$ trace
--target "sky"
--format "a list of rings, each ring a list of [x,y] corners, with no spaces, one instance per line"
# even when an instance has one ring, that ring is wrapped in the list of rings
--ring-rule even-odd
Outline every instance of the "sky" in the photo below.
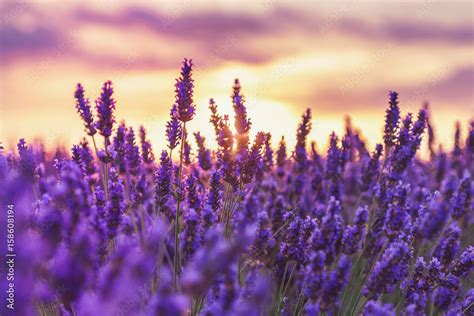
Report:
[[[313,128],[310,136],[323,151],[331,132],[342,133],[346,116],[350,116],[355,127],[359,128],[371,147],[380,142],[388,90],[399,91],[402,113],[415,113],[428,101],[438,143],[449,149],[452,145],[455,121],[459,120],[465,136],[469,120],[474,119],[474,23],[472,1],[341,1],[285,2],[273,0],[249,1],[120,1],[116,0],[78,1],[1,1],[0,8],[0,141],[9,148],[22,136],[29,142],[40,138],[49,148],[60,144],[69,147],[86,135],[74,107],[73,93],[76,83],[82,83],[92,104],[99,94],[102,82],[113,80],[117,103],[116,118],[137,129],[142,123],[148,131],[156,152],[166,146],[164,131],[170,108],[174,101],[174,86],[183,57],[192,58],[194,65],[196,117],[189,125],[190,132],[201,131],[210,146],[216,145],[209,119],[208,99],[214,97],[222,113],[232,114],[230,95],[234,78],[240,79],[254,133],[258,131],[272,132],[274,146],[283,135],[291,147],[295,142],[295,131],[301,114],[308,106],[313,112]]]

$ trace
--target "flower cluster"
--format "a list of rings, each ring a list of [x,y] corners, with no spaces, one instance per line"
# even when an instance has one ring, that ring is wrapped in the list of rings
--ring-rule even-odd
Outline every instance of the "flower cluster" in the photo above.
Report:
[[[472,315],[474,298],[472,275],[474,264],[474,201],[472,197],[474,165],[474,122],[470,122],[468,134],[456,129],[453,151],[435,150],[435,129],[429,121],[427,106],[415,118],[410,114],[402,116],[397,92],[390,92],[383,137],[374,148],[368,148],[363,136],[347,118],[344,135],[330,134],[328,150],[319,152],[315,143],[308,139],[312,125],[311,109],[305,111],[296,130],[296,147],[289,148],[284,138],[273,138],[266,132],[253,132],[240,82],[234,81],[231,97],[235,117],[220,115],[215,101],[210,99],[211,123],[215,132],[217,148],[207,147],[205,138],[187,124],[196,114],[191,60],[184,60],[175,88],[176,96],[164,134],[168,147],[160,152],[154,152],[144,126],[135,129],[124,122],[115,125],[113,89],[110,80],[104,83],[94,111],[90,106],[82,85],[78,84],[74,95],[77,110],[85,128],[86,138],[78,140],[69,153],[59,148],[54,154],[44,152],[44,147],[20,140],[16,151],[0,150],[0,200],[15,207],[15,295],[18,303],[14,310],[19,315],[383,315]],[[429,160],[417,157],[427,128]],[[3,241],[7,235],[6,216],[2,216],[0,225]],[[2,287],[2,303],[8,290]]]

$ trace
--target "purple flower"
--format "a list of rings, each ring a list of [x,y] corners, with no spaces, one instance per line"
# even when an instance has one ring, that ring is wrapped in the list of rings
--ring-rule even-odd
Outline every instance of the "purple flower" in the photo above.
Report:
[[[182,285],[185,292],[197,296],[205,294],[214,282],[217,276],[221,273],[225,272],[235,262],[242,252],[247,249],[253,236],[249,231],[244,231],[237,239],[229,241],[221,238],[223,231],[218,229],[212,230],[207,233],[203,246],[197,250],[192,260],[187,266],[182,275]]]
[[[425,310],[426,300],[426,295],[425,291],[427,287],[426,281],[424,277],[425,270],[427,269],[427,266],[423,258],[424,257],[419,257],[416,262],[414,268],[411,278],[407,279],[403,282],[401,286],[405,300],[405,305],[407,310],[412,314],[416,313],[420,314]]]
[[[298,263],[302,263],[304,259],[304,249],[300,249],[300,241],[302,225],[302,221],[300,217],[296,217],[290,222],[284,242],[281,245],[281,251],[287,261],[294,261]]]
[[[235,174],[235,163],[233,159],[233,150],[234,140],[232,132],[229,126],[228,118],[226,115],[223,120],[221,120],[219,128],[219,134],[217,140],[219,148],[218,157],[219,161],[218,162],[222,170],[223,175],[223,179],[234,186],[238,185],[237,184],[237,178]]]
[[[36,177],[37,172],[36,171],[36,161],[34,153],[32,149],[26,145],[25,141],[23,138],[18,141],[17,147],[19,155],[19,159],[18,168],[22,177],[30,181],[34,181]]]
[[[217,110],[217,105],[214,100],[214,99],[211,98],[209,101],[209,109],[211,110],[211,114],[210,121],[209,121],[213,126],[215,131],[216,137],[219,137],[220,127],[221,122],[222,118],[218,113]]]
[[[181,136],[182,130],[181,122],[178,119],[178,110],[176,104],[172,106],[170,113],[170,120],[167,122],[166,127],[166,134],[168,142],[168,147],[171,151],[179,145]]]
[[[468,211],[471,201],[472,190],[471,189],[471,180],[470,175],[466,175],[462,180],[457,191],[453,197],[451,203],[452,215],[454,219],[459,219],[463,217]]]
[[[193,99],[194,81],[192,78],[192,68],[193,64],[192,61],[185,58],[182,64],[181,73],[180,78],[176,80],[175,89],[176,97],[176,115],[178,120],[184,123],[190,121],[194,117],[195,111],[195,107]]]
[[[404,120],[398,137],[398,141],[392,159],[391,164],[393,172],[393,177],[398,178],[403,171],[405,171],[408,166],[411,162],[420,146],[422,137],[426,124],[426,113],[424,110],[420,110],[417,121],[413,124],[412,121],[411,114],[408,114]]]
[[[200,244],[201,231],[200,220],[198,213],[194,209],[190,208],[187,212],[184,217],[184,228],[182,234],[182,247],[183,259],[186,263],[194,254],[197,250]]]
[[[382,303],[375,300],[369,300],[366,304],[365,309],[363,315],[366,316],[396,316],[395,311],[392,305],[390,304],[382,304]]]
[[[356,213],[353,221],[354,225],[346,227],[343,235],[342,242],[343,252],[346,254],[355,254],[361,250],[362,242],[364,241],[366,233],[366,224],[368,217],[368,211],[367,207],[363,208],[359,207]]]
[[[257,260],[261,260],[262,262],[268,259],[269,253],[269,242],[271,238],[271,231],[269,228],[269,219],[267,214],[264,210],[258,214],[258,226],[255,240],[251,250],[253,258]]]
[[[135,140],[135,136],[133,128],[130,127],[126,136],[126,151],[127,169],[130,174],[136,176],[138,175],[139,168],[141,163],[141,159],[138,146],[136,145]]]
[[[326,168],[326,178],[331,181],[331,185],[329,194],[333,196],[338,199],[340,198],[340,191],[339,187],[340,183],[339,184],[343,172],[342,167],[341,160],[342,154],[341,150],[338,146],[339,139],[336,134],[332,131],[330,138],[330,143],[327,155]]]
[[[380,170],[380,165],[379,160],[382,154],[382,152],[383,148],[381,144],[377,144],[371,158],[370,159],[367,164],[364,168],[362,172],[362,181],[361,190],[363,191],[367,191],[371,186],[373,184],[376,177]]]
[[[198,180],[194,174],[190,174],[187,178],[186,180],[187,198],[188,206],[193,209],[199,214],[201,213],[202,205],[203,204],[202,197],[202,191],[200,187],[199,186]]]
[[[316,251],[311,254],[307,268],[305,279],[305,285],[304,292],[311,300],[316,301],[318,300],[321,287],[323,283],[323,272],[326,262],[326,256],[324,251]]]
[[[391,148],[395,143],[396,138],[396,134],[398,130],[399,123],[400,117],[400,110],[398,104],[398,93],[394,91],[389,91],[389,107],[386,111],[385,123],[384,136],[384,142],[387,149]]]
[[[339,304],[339,295],[346,285],[348,281],[351,267],[351,262],[344,254],[339,261],[338,266],[334,269],[326,273],[321,294],[320,308],[324,310],[330,310]]]
[[[154,160],[154,158],[152,148],[150,141],[147,140],[146,131],[144,127],[145,126],[140,126],[140,131],[139,129],[140,134],[141,154],[142,160],[147,164],[151,164]]]
[[[202,211],[203,227],[204,228],[203,231],[208,231],[206,230],[213,226],[216,222],[217,224],[218,218],[213,209],[209,204],[205,204]]]
[[[323,217],[321,225],[321,232],[322,244],[326,252],[326,263],[328,264],[332,263],[341,250],[341,246],[343,233],[343,222],[341,216],[340,217],[341,209],[340,202],[333,197],[331,197],[328,204],[326,215]]]
[[[233,107],[235,114],[235,124],[237,143],[237,151],[239,154],[242,150],[246,150],[249,136],[248,136],[251,126],[251,122],[247,115],[247,111],[243,101],[245,101],[244,97],[240,92],[241,88],[239,80],[235,78],[233,89],[232,99]]]
[[[194,134],[198,147],[198,161],[199,165],[202,169],[206,171],[212,168],[212,164],[211,151],[205,147],[205,137],[201,136],[199,132],[195,133]]]
[[[451,273],[456,276],[459,277],[466,277],[470,272],[470,271],[474,269],[474,246],[468,246],[464,251],[459,258],[455,260],[452,266]]]
[[[91,109],[88,98],[85,98],[84,94],[85,92],[83,86],[78,82],[74,96],[76,100],[76,109],[83,121],[87,134],[91,136],[95,135],[97,131],[94,125],[93,115],[92,114]]]
[[[390,243],[383,253],[381,257],[375,264],[375,266],[366,283],[363,289],[363,294],[369,299],[378,299],[383,294],[392,292],[396,284],[406,276],[408,272],[408,260],[411,254],[410,248],[405,242],[399,241]]]
[[[273,166],[273,150],[271,146],[271,134],[269,133],[267,133],[265,138],[264,147],[264,151],[263,158],[265,167],[265,171],[269,172],[270,171],[272,170]]]
[[[123,195],[124,189],[122,180],[120,180],[117,173],[114,168],[111,167],[109,177],[109,189],[110,199],[107,205],[107,234],[110,239],[113,239],[117,234],[119,226],[120,226],[124,210]]]
[[[462,303],[461,309],[466,313],[466,315],[472,314],[474,311],[474,288],[469,289],[466,294]]]
[[[162,151],[160,161],[160,166],[155,173],[155,199],[157,206],[157,211],[165,214],[171,218],[169,213],[169,209],[168,202],[172,194],[172,164],[171,160],[166,151]]]
[[[450,306],[452,304],[456,301],[460,284],[460,281],[458,277],[450,275],[448,277],[442,280],[440,286],[434,291],[432,299],[433,299],[436,307],[442,311],[446,311]]]
[[[307,157],[306,147],[307,143],[307,136],[309,135],[312,126],[311,121],[311,110],[308,108],[303,114],[299,125],[296,134],[297,138],[296,140],[295,153],[294,151],[295,160],[300,171],[304,170],[306,165]]]
[[[287,158],[286,145],[285,141],[283,135],[280,141],[278,149],[276,154],[277,158],[276,157],[277,167],[277,173],[280,177],[284,176],[285,170],[285,166]]]
[[[258,132],[256,136],[253,144],[245,158],[241,160],[237,161],[236,168],[236,173],[240,176],[240,180],[241,184],[247,184],[251,182],[255,175],[260,162],[262,157],[261,152],[266,136],[266,134],[262,132]]]
[[[112,132],[113,125],[115,122],[115,120],[113,112],[115,108],[115,101],[112,96],[113,92],[112,81],[106,81],[103,85],[100,97],[96,101],[96,108],[98,119],[95,124],[95,126],[101,135],[107,138],[111,136]]]
[[[188,166],[192,163],[191,158],[191,146],[187,140],[187,134],[186,132],[184,145],[183,152],[183,161],[184,165]]]
[[[114,165],[117,170],[120,174],[125,174],[126,170],[126,134],[127,130],[124,122],[122,122],[117,129],[115,135],[113,139],[113,153]]]
[[[433,256],[439,259],[442,264],[446,266],[449,266],[455,258],[460,248],[460,241],[459,239],[461,235],[461,231],[457,223],[454,222],[446,229],[439,241],[434,251]]]

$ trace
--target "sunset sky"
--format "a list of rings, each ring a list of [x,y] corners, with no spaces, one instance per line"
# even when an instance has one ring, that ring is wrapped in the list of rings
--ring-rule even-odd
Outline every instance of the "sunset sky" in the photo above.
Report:
[[[294,144],[294,134],[301,113],[309,106],[313,112],[313,127],[311,138],[317,141],[320,149],[325,148],[330,131],[342,132],[345,115],[350,115],[355,126],[361,129],[372,147],[380,139],[388,90],[399,91],[402,113],[416,112],[425,100],[430,102],[433,121],[439,142],[451,148],[455,120],[461,120],[464,136],[469,120],[474,118],[474,26],[472,1],[315,1],[311,4],[300,2],[283,2],[271,0],[230,2],[226,1],[122,1],[114,0],[3,2],[0,6],[0,139],[9,148],[22,136],[31,141],[39,136],[50,146],[60,143],[69,146],[84,137],[83,127],[74,107],[73,91],[77,82],[82,82],[92,103],[98,97],[102,82],[113,80],[117,105],[116,118],[136,128],[142,123],[148,130],[156,151],[165,147],[164,129],[174,97],[174,82],[179,73],[180,63],[184,57],[192,58],[195,65],[195,99],[197,115],[190,125],[191,131],[201,130],[210,145],[214,144],[209,118],[208,99],[214,97],[223,113],[232,113],[230,94],[234,78],[240,78],[255,133],[260,130],[272,132],[274,145],[283,134],[290,145]]]

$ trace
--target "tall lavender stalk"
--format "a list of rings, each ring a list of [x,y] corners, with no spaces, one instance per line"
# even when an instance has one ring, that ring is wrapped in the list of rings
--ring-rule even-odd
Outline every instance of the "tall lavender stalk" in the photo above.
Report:
[[[191,60],[184,59],[181,70],[181,77],[177,79],[175,87],[176,97],[175,101],[178,120],[182,122],[180,157],[177,187],[175,193],[177,200],[177,204],[175,218],[175,237],[173,270],[173,289],[176,290],[177,288],[178,277],[180,272],[179,240],[180,230],[180,209],[182,197],[181,187],[183,168],[184,147],[186,140],[186,122],[190,121],[194,117],[195,111],[195,106],[193,102],[193,93],[194,85],[192,77],[192,67],[193,65]]]

